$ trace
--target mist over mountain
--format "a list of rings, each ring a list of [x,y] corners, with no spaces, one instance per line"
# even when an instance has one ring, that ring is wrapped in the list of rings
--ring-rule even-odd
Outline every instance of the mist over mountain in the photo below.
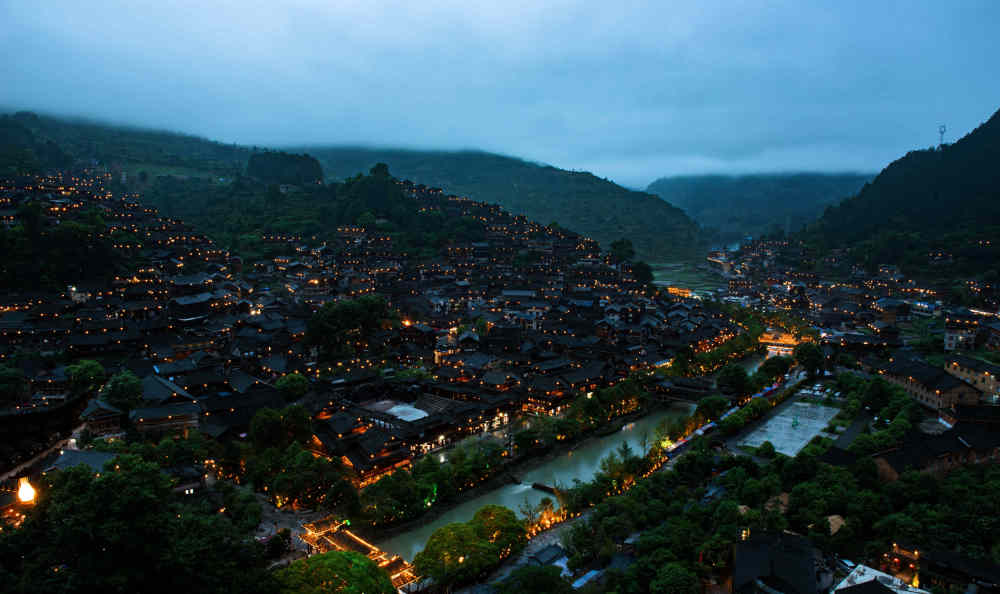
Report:
[[[758,236],[778,229],[782,231],[797,230],[821,215],[825,207],[856,193],[874,175],[857,173],[828,174],[822,173],[788,173],[784,174],[720,175],[694,175],[663,177],[649,184],[648,191],[681,208],[706,229],[718,233],[719,239],[734,239],[744,235]]]
[[[697,254],[701,239],[698,225],[680,209],[650,194],[631,190],[586,172],[575,172],[481,151],[444,152],[352,147],[322,147],[290,148],[288,153],[218,142],[190,135],[20,112],[3,119],[14,148],[5,159],[15,169],[36,171],[54,156],[39,161],[38,155],[62,155],[63,150],[76,159],[93,159],[113,165],[169,214],[195,219],[199,209],[210,209],[218,215],[218,204],[209,204],[207,191],[179,192],[176,182],[183,177],[187,185],[198,180],[211,185],[228,184],[244,175],[271,184],[313,184],[320,180],[337,181],[367,172],[377,163],[387,163],[394,176],[498,205],[536,221],[553,222],[606,244],[628,237],[642,256],[655,261],[691,258]],[[222,219],[217,216],[205,219],[206,224],[221,224]],[[239,203],[226,203],[237,209]]]

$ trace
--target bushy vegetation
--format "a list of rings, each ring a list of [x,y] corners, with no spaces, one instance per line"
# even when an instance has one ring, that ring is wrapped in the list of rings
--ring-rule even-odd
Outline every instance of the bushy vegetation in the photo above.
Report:
[[[268,184],[286,184],[302,186],[312,184],[319,184],[323,182],[323,174],[322,169],[318,161],[309,155],[299,155],[282,152],[274,152],[269,151],[252,153],[247,164],[247,175]]]
[[[919,422],[923,415],[919,404],[900,387],[879,378],[866,379],[852,374],[845,373],[837,376],[836,387],[848,401],[841,414],[844,418],[851,419],[864,412],[878,419],[873,423],[874,431],[859,435],[850,446],[850,451],[859,455],[867,455],[886,450],[899,443],[914,425]]]
[[[479,509],[469,523],[454,523],[441,527],[432,534],[425,547],[414,559],[415,570],[421,575],[432,578],[438,586],[445,587],[474,580],[498,565],[500,561],[521,551],[527,542],[527,535],[524,523],[513,511],[498,505],[489,505]]]
[[[244,170],[251,148],[210,141],[196,136],[124,126],[116,126],[79,119],[59,118],[27,112],[20,112],[10,117],[32,133],[34,138],[53,143],[73,159],[93,159],[106,164],[139,164],[204,171],[207,177],[214,175],[233,175]],[[42,165],[61,168],[67,164],[64,159]]]
[[[109,278],[126,262],[122,252],[112,247],[117,235],[106,233],[107,225],[96,210],[88,210],[66,217],[57,225],[47,226],[44,212],[38,203],[30,203],[21,207],[18,213],[19,225],[9,228],[0,226],[0,251],[4,256],[0,261],[0,288],[7,289],[41,286],[63,288],[68,284]]]
[[[377,564],[361,554],[351,551],[331,551],[294,562],[288,566],[275,572],[279,594],[394,594],[396,591],[387,575]]]
[[[13,405],[20,401],[24,396],[28,387],[28,383],[21,370],[5,364],[0,364],[0,402],[5,406]]]
[[[503,468],[503,449],[498,442],[482,441],[475,444],[462,446],[446,452],[447,461],[442,463],[438,455],[423,456],[408,470],[399,470],[382,478],[361,492],[361,512],[365,520],[374,525],[386,525],[415,519],[425,513],[434,505],[454,502],[462,491],[474,487]]]
[[[357,174],[343,181],[326,185],[311,185],[283,194],[276,185],[267,185],[242,177],[221,185],[205,178],[185,179],[166,177],[155,180],[144,192],[145,197],[165,214],[193,223],[223,245],[249,258],[278,255],[289,249],[286,242],[269,242],[264,236],[311,237],[336,243],[338,227],[360,226],[383,233],[392,238],[394,249],[422,258],[433,257],[453,241],[483,239],[486,233],[482,220],[467,216],[449,218],[440,211],[419,209],[420,203],[406,194],[384,164],[376,164],[367,175]]]
[[[872,460],[863,458],[854,468],[840,468],[822,464],[805,452],[792,459],[781,455],[763,467],[750,458],[716,454],[701,444],[696,444],[671,470],[655,473],[622,495],[611,497],[597,504],[588,516],[574,524],[564,542],[571,556],[570,563],[574,568],[604,567],[625,538],[637,531],[643,532],[636,546],[636,561],[624,571],[609,571],[605,590],[630,593],[665,592],[663,584],[688,575],[705,578],[726,573],[733,545],[744,528],[756,533],[789,529],[807,535],[820,549],[860,561],[877,559],[898,539],[931,548],[958,551],[973,558],[1000,561],[1000,540],[994,526],[1000,507],[989,489],[1000,485],[1000,469],[990,465],[958,470],[942,480],[914,472],[905,473],[897,483],[880,483]],[[832,535],[828,516],[841,515],[846,522]],[[774,497],[782,493],[789,493],[788,506],[784,513]],[[702,497],[710,483],[717,488],[715,497]]]
[[[389,308],[387,301],[380,296],[366,295],[355,299],[327,302],[309,319],[306,334],[306,343],[319,347],[322,356],[328,360],[348,356],[361,351],[373,332],[390,326],[397,321],[397,314]]]
[[[210,499],[181,499],[173,494],[171,480],[157,465],[130,454],[117,457],[99,474],[84,465],[48,475],[39,492],[38,500],[21,529],[0,531],[0,575],[5,591],[54,593],[70,591],[107,592],[172,592],[179,588],[191,592],[273,592],[272,581],[264,566],[263,549],[252,540],[250,531],[259,520],[259,508],[239,505],[222,514]]]

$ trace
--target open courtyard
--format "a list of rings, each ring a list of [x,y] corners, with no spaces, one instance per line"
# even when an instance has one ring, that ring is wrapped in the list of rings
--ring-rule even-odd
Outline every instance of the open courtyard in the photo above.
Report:
[[[839,409],[806,402],[795,402],[781,411],[739,442],[741,446],[758,447],[766,441],[770,442],[778,452],[793,457],[814,437],[825,429],[829,422],[839,411]]]

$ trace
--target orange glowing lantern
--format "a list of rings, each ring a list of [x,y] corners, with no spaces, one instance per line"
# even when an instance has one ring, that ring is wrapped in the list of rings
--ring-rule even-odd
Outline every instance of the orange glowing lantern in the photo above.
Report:
[[[19,501],[26,504],[33,503],[36,495],[36,491],[25,476],[19,479],[19,486],[17,494]]]

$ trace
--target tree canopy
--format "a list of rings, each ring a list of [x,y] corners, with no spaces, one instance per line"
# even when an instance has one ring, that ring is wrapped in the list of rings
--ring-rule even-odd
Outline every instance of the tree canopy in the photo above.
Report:
[[[351,551],[332,551],[293,562],[289,566],[275,572],[280,594],[392,594],[396,592],[387,574],[372,561],[362,554]]]
[[[745,395],[750,392],[751,386],[750,379],[744,367],[737,363],[730,363],[721,370],[717,379],[717,387],[726,394]]]
[[[825,357],[821,349],[817,344],[810,342],[798,344],[794,349],[793,354],[795,361],[805,369],[811,377],[815,377],[818,372],[823,366],[825,361]]]
[[[636,253],[635,249],[631,240],[627,238],[623,238],[612,242],[609,247],[609,251],[613,258],[620,262],[624,262],[632,260],[635,257]]]
[[[75,395],[81,395],[95,392],[100,386],[105,376],[105,370],[97,361],[84,359],[66,367],[69,379],[71,393]]]
[[[100,396],[109,404],[123,411],[128,411],[138,406],[142,399],[143,389],[141,380],[129,370],[125,370],[111,377],[105,385]]]
[[[178,589],[193,592],[273,592],[256,543],[215,507],[183,503],[174,498],[171,481],[156,464],[128,455],[118,457],[99,474],[84,465],[50,474],[40,487],[37,502],[20,529],[0,531],[0,565],[5,586],[14,592],[174,592]]]
[[[317,184],[323,182],[323,173],[319,162],[312,156],[305,154],[299,155],[272,151],[254,153],[249,157],[247,165],[247,174],[268,184],[287,184],[296,185]]]
[[[295,401],[299,399],[307,393],[310,385],[308,379],[299,373],[295,372],[282,377],[275,383],[275,387],[281,392],[287,401]]]
[[[12,404],[18,402],[24,395],[27,385],[27,381],[23,374],[20,370],[4,364],[0,364],[0,402],[7,404]]]
[[[258,449],[275,448],[283,449],[294,443],[303,444],[312,437],[312,420],[310,415],[304,407],[297,405],[291,405],[281,410],[277,410],[265,407],[257,411],[251,421],[250,428],[250,439]]]
[[[323,305],[308,321],[306,339],[308,343],[318,346],[325,357],[332,359],[350,355],[361,349],[372,333],[390,325],[396,320],[397,314],[390,309],[385,299],[374,295],[366,295],[353,299],[329,302]]]
[[[683,210],[654,195],[630,190],[587,172],[573,172],[499,155],[475,151],[454,152],[371,149],[356,147],[326,147],[309,149],[321,162],[329,177],[345,179],[378,163],[387,163],[398,177],[502,206],[509,211],[523,214],[535,221],[558,221],[561,227],[596,239],[604,245],[623,237],[629,238],[639,253],[648,258],[683,257],[696,254],[701,246],[698,227]],[[513,192],[511,182],[517,180]]]
[[[561,568],[551,565],[546,566],[524,565],[513,571],[507,578],[497,585],[498,594],[573,594],[575,591],[570,583],[561,576]]]
[[[423,550],[414,557],[414,567],[419,574],[430,577],[438,584],[445,586],[472,581],[497,564],[499,560],[499,551],[495,545],[480,537],[473,525],[468,523],[452,523],[437,529],[431,536]]]
[[[643,261],[638,261],[633,263],[631,267],[633,275],[637,281],[642,285],[647,285],[655,279],[651,266],[649,264]]]

